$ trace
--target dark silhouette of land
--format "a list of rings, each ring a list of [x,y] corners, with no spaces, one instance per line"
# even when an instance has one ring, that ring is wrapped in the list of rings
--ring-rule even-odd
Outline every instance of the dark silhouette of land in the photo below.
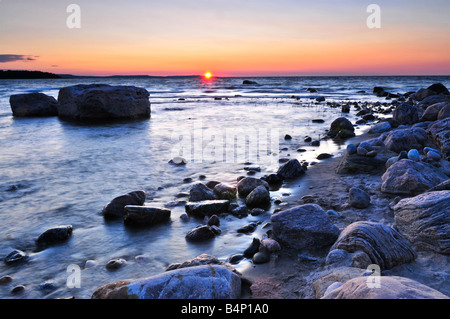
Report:
[[[61,78],[59,75],[47,72],[36,71],[18,70],[0,70],[0,79],[50,79]]]

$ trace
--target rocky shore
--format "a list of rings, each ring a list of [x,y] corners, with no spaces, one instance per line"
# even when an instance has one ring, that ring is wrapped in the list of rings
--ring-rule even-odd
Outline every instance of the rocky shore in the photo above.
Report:
[[[199,225],[186,233],[186,240],[193,243],[211,240],[221,235],[220,225],[223,216],[231,215],[244,220],[249,215],[257,216],[274,207],[273,214],[264,222],[250,222],[236,232],[251,234],[258,228],[265,230],[262,238],[254,237],[247,249],[225,261],[206,254],[168,266],[165,272],[148,278],[129,278],[104,285],[93,292],[92,298],[175,298],[179,299],[250,298],[290,299],[403,298],[448,298],[450,294],[449,276],[450,228],[450,92],[441,84],[434,84],[426,88],[403,94],[391,94],[378,87],[372,92],[387,102],[367,103],[349,103],[341,106],[343,115],[353,109],[361,118],[356,124],[370,124],[371,130],[355,138],[354,125],[344,116],[337,118],[325,133],[325,138],[348,144],[344,154],[320,154],[315,165],[293,159],[282,161],[277,171],[259,178],[252,176],[259,167],[248,167],[248,176],[236,176],[236,184],[229,184],[218,181],[198,182],[192,186],[184,201],[176,204],[185,206],[185,213],[179,217],[183,220],[198,219]],[[156,207],[146,203],[145,191],[137,190],[113,199],[102,210],[104,219],[123,219],[125,227],[147,227],[172,219],[170,206]],[[80,96],[67,98],[74,118],[86,118],[80,113],[94,96],[99,105],[108,105],[113,89],[108,87],[99,95],[91,86],[67,90]],[[72,232],[72,225],[49,229],[36,240],[36,247],[40,249],[68,239]],[[150,109],[147,93],[133,87],[133,99],[136,103],[137,116],[149,117]],[[282,200],[272,198],[270,193],[282,186],[298,189],[295,195]],[[6,263],[24,262],[27,256],[22,251],[14,251],[4,259]],[[53,115],[63,115],[61,101],[51,101]],[[116,259],[105,265],[109,269],[121,268],[127,261]],[[252,265],[237,272],[235,266],[245,259]],[[174,158],[170,165],[188,165],[182,159]],[[16,97],[10,101],[20,104],[20,99]],[[125,112],[126,119],[136,116]],[[105,111],[100,111],[93,117],[97,118]],[[32,111],[30,116],[43,113]]]

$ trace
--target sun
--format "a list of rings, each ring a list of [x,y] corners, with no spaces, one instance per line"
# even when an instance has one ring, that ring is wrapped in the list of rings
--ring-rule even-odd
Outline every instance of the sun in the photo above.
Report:
[[[208,79],[212,78],[212,73],[210,72],[206,72],[204,75],[205,78]]]

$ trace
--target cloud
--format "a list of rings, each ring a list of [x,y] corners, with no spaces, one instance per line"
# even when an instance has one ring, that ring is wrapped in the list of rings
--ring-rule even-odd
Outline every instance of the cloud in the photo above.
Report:
[[[27,62],[30,61],[34,61],[39,57],[37,56],[29,55],[25,55],[7,54],[0,54],[0,63],[5,63],[19,61],[23,61]]]

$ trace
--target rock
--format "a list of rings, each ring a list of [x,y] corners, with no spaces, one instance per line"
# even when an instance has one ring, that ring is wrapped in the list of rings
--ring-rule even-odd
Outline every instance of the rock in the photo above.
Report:
[[[296,249],[311,249],[324,247],[332,244],[337,238],[339,234],[339,230],[331,221],[323,209],[319,206],[315,204],[305,204],[286,210],[275,213],[271,217],[273,236],[279,243]]]
[[[238,182],[237,187],[238,192],[239,196],[244,198],[257,187],[259,186],[263,186],[269,189],[269,186],[267,182],[260,179],[255,178],[251,177],[245,177]]]
[[[62,225],[64,226],[59,226],[51,228],[42,233],[36,240],[36,244],[40,246],[43,245],[45,246],[48,245],[56,244],[69,239],[72,234],[73,230],[73,229],[72,225]]]
[[[438,291],[431,288],[411,279],[395,276],[377,276],[380,285],[377,289],[368,283],[373,283],[371,277],[364,276],[362,277],[357,277],[349,280],[339,287],[322,297],[322,299],[448,299],[448,297]]]
[[[281,250],[281,247],[279,243],[275,240],[270,238],[266,238],[261,241],[261,245],[266,248],[269,253],[273,253],[277,252]]]
[[[259,84],[255,81],[247,80],[244,80],[243,83],[245,85],[254,85]]]
[[[292,138],[292,136],[288,134],[286,134],[284,138],[286,140],[291,140]]]
[[[416,101],[421,101],[426,98],[431,96],[436,95],[436,91],[435,93],[434,91],[429,89],[421,88],[415,93],[414,97]]]
[[[81,120],[123,119],[150,118],[151,108],[149,98],[149,92],[143,88],[131,86],[112,86],[104,84],[95,84],[87,85],[81,84],[60,89],[58,97],[58,117]]]
[[[331,123],[330,128],[327,136],[334,137],[347,138],[355,136],[354,132],[354,128],[352,124],[348,119],[344,117],[341,117],[336,119]]]
[[[380,87],[374,87],[372,91],[374,95],[375,94],[378,97],[383,97],[387,95],[387,92],[385,92],[384,88]]]
[[[420,249],[436,252],[442,254],[450,254],[450,215],[448,214],[450,202],[450,190],[442,190],[423,193],[414,197],[402,199],[394,207],[394,215],[396,227],[402,235],[406,238],[415,246]]]
[[[441,154],[445,158],[450,158],[450,119],[449,118],[445,119],[436,121],[428,128],[426,132],[430,138],[440,149]]]
[[[221,213],[227,212],[230,202],[227,200],[205,200],[207,201],[193,202],[187,202],[185,206],[185,212],[196,217],[203,218],[207,216],[217,215]]]
[[[239,218],[243,218],[248,216],[249,211],[247,207],[245,206],[240,206],[236,207],[231,210],[231,214]]]
[[[215,185],[213,189],[213,190],[216,195],[218,199],[232,200],[236,198],[237,194],[237,188],[233,186],[223,183],[218,183],[220,184]]]
[[[442,103],[431,104],[433,105],[428,106],[422,115],[420,119],[422,121],[436,121],[438,118],[439,113],[442,108],[446,105],[449,105],[445,102],[440,102]]]
[[[212,216],[208,218],[209,217],[205,217],[208,219],[206,224],[209,226],[220,226],[220,220],[218,216],[216,215],[212,215]]]
[[[319,160],[331,158],[334,155],[332,155],[328,153],[322,153],[320,154],[315,158]]]
[[[152,225],[170,220],[171,211],[167,209],[145,206],[141,206],[127,205],[125,207],[124,224],[132,226],[147,226]]]
[[[5,276],[0,277],[0,286],[9,285],[13,280],[13,278],[12,277],[8,275],[3,275]]]
[[[382,122],[375,124],[369,129],[369,133],[376,134],[378,134],[386,132],[392,129],[391,125],[390,123],[386,121],[387,122]]]
[[[450,190],[450,179],[447,180],[435,186],[427,191],[428,192],[439,191],[446,190]]]
[[[121,258],[116,258],[109,261],[108,261],[105,267],[109,270],[116,270],[124,266],[127,262],[125,259]]]
[[[288,180],[297,178],[304,174],[305,172],[302,166],[298,160],[296,159],[292,159],[280,166],[277,172],[278,175],[284,179]]]
[[[198,183],[194,184],[190,189],[189,194],[189,201],[191,202],[195,202],[209,200],[215,200],[218,198],[217,197],[213,190],[212,190],[202,183]]]
[[[419,116],[418,109],[416,106],[409,104],[405,102],[406,103],[402,103],[395,108],[393,112],[393,118],[399,122],[400,124],[404,124],[409,125],[416,123],[419,121]]]
[[[382,181],[381,190],[384,193],[409,196],[419,194],[431,188],[448,179],[448,177],[436,168],[429,164],[421,162],[415,162],[408,159],[403,159],[391,165],[381,177]]]
[[[24,252],[20,250],[16,249],[15,249],[4,258],[4,262],[8,265],[11,265],[20,263],[25,261],[28,259],[28,255]]]
[[[441,83],[435,83],[433,84],[426,89],[431,90],[435,92],[435,94],[440,94],[449,95],[450,93],[448,89]]]
[[[417,104],[417,107],[420,109],[424,109],[424,110],[429,106],[437,103],[446,102],[446,96],[442,95],[433,95],[425,98]]]
[[[261,241],[257,238],[253,238],[252,242],[249,246],[249,247],[245,249],[243,253],[246,258],[252,258],[254,254],[256,254],[259,250],[260,244],[261,246]]]
[[[450,117],[450,104],[446,104],[446,105],[442,107],[438,114],[437,118],[438,120],[442,120]]]
[[[239,275],[225,267],[220,265],[203,265],[174,270],[144,279],[126,280],[115,282],[101,287],[94,291],[91,299],[236,299],[240,298],[241,286],[241,279]]]
[[[335,249],[341,249],[351,253],[362,252],[368,257],[368,261],[372,264],[376,264],[382,269],[390,269],[398,265],[411,262],[416,258],[416,254],[408,242],[394,229],[379,223],[361,221],[350,224],[343,230],[336,241],[330,249],[331,252]],[[369,265],[358,265],[362,268],[365,268]]]
[[[168,162],[171,164],[178,166],[186,165],[187,164],[187,160],[182,157],[177,156],[173,158]]]
[[[255,208],[263,208],[270,204],[270,194],[266,187],[261,185],[261,186],[256,187],[253,191],[248,194],[245,200],[245,202],[248,207]]]
[[[389,132],[385,138],[384,143],[388,149],[394,152],[399,153],[404,150],[408,151],[411,149],[422,149],[426,145],[427,141],[427,133],[424,129],[420,128],[406,128],[404,129],[399,129]]]
[[[320,278],[314,281],[313,286],[316,298],[316,299],[320,299],[322,297],[327,293],[324,292],[330,292],[335,289],[337,284],[342,284],[351,279],[356,277],[360,277],[364,273],[364,269],[362,269],[351,267],[338,267],[325,272]],[[333,290],[331,286],[334,285],[334,289]]]
[[[411,151],[410,149],[407,155],[408,159],[413,160],[411,161],[419,162],[420,160],[420,156],[419,152],[415,149],[411,149]]]
[[[14,117],[38,117],[57,116],[58,114],[57,107],[58,103],[56,99],[50,96],[48,96],[42,93],[29,93],[27,94],[18,94],[10,96],[10,104],[12,112]]]
[[[254,254],[252,258],[252,262],[255,264],[261,264],[266,263],[270,261],[270,253],[262,246],[260,246],[260,250],[256,253]]]
[[[257,223],[253,222],[250,223],[243,226],[238,229],[237,230],[238,233],[246,233],[246,234],[254,232],[257,226]]]
[[[166,269],[166,271],[171,271],[177,269],[192,267],[204,265],[219,265],[223,266],[236,273],[239,274],[239,272],[229,264],[224,262],[220,260],[214,256],[207,254],[204,253],[192,259],[184,261],[185,262],[179,263],[174,263],[169,265]]]
[[[357,146],[356,148],[355,144],[348,144],[346,150],[347,148],[347,154],[352,155],[357,153]]]
[[[367,156],[365,155],[369,152],[368,151],[366,148],[359,146],[357,148],[357,154],[361,156]]]
[[[205,225],[200,225],[191,230],[187,233],[185,237],[187,241],[191,241],[196,242],[208,240],[214,238],[216,235],[215,231],[213,230],[211,226]]]
[[[145,191],[135,191],[115,198],[104,207],[102,211],[102,215],[106,218],[122,218],[125,214],[125,206],[129,205],[133,205],[142,206],[145,201],[146,195]]]
[[[235,254],[233,255],[228,258],[228,262],[231,264],[238,264],[244,257],[244,255],[242,254]]]
[[[279,184],[283,182],[283,178],[277,174],[270,174],[268,175],[261,178],[261,179],[265,181],[270,185],[274,185]]]
[[[38,289],[46,293],[49,293],[57,289],[58,287],[56,283],[52,281],[47,281],[40,284],[39,283]]]
[[[364,172],[369,173],[384,172],[386,163],[388,159],[393,157],[393,156],[397,157],[397,154],[391,151],[387,150],[387,148],[383,146],[374,146],[374,152],[376,153],[374,157],[368,157],[366,152],[366,156],[361,156],[356,154],[352,155],[348,153],[345,154],[337,168],[336,172],[339,174],[357,173]]]
[[[325,97],[324,97],[320,96],[322,97],[317,97],[315,100],[318,102],[324,102],[325,101]]]
[[[362,208],[367,208],[370,204],[370,197],[368,193],[361,189],[356,187],[352,187],[349,191],[349,201],[351,206],[357,208],[364,209]]]

